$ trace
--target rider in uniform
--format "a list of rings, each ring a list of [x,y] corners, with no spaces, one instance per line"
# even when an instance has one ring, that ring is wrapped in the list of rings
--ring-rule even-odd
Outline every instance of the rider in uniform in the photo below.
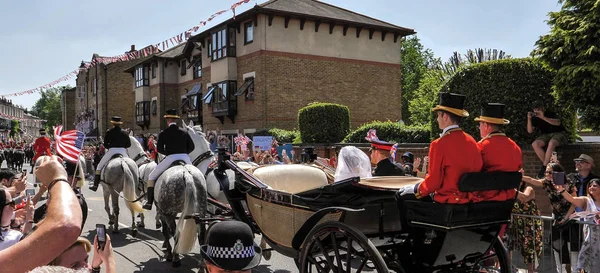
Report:
[[[390,156],[390,152],[395,144],[380,140],[376,139],[371,141],[370,156],[372,164],[377,165],[373,171],[373,176],[405,176],[404,169],[401,165],[391,161]]]
[[[459,124],[462,118],[470,116],[464,108],[465,95],[442,92],[440,96],[440,103],[431,110],[436,112],[439,128],[443,130],[439,138],[431,143],[429,149],[429,172],[423,181],[415,185],[406,185],[396,193],[396,197],[401,215],[402,227],[407,227],[406,214],[404,204],[405,200],[423,199],[425,201],[433,201],[441,203],[463,204],[472,201],[472,193],[462,192],[458,190],[458,183],[461,176],[466,173],[482,171],[482,161],[480,152],[476,142],[471,136],[460,129]]]
[[[489,103],[481,109],[481,116],[475,119],[479,124],[479,128],[482,139],[477,143],[481,152],[483,164],[483,171],[490,172],[514,172],[519,171],[522,167],[522,153],[520,147],[511,139],[502,132],[503,125],[509,124],[509,120],[504,119],[504,104],[494,103]],[[511,188],[510,190],[497,190],[478,192],[474,193],[474,202],[485,201],[503,201],[515,198],[516,190]]]
[[[121,129],[120,125],[122,124],[121,117],[117,116],[113,116],[110,121],[113,126],[113,128],[107,131],[104,138],[104,147],[108,148],[108,151],[104,155],[100,161],[97,166],[94,182],[90,188],[92,191],[96,191],[98,187],[100,181],[101,175],[102,170],[114,155],[119,154],[123,157],[128,157],[126,149],[131,146],[131,142],[129,136],[126,132]]]
[[[164,115],[169,126],[158,135],[157,151],[166,156],[149,175],[147,187],[147,200],[143,207],[145,210],[151,210],[154,199],[154,183],[166,169],[167,169],[176,161],[181,160],[188,164],[192,164],[188,154],[193,151],[195,147],[192,139],[186,131],[178,127],[176,122],[179,117],[176,109],[171,109],[166,111],[166,115]]]
[[[45,129],[41,129],[39,130],[40,136],[35,141],[33,145],[33,147],[35,154],[33,158],[31,163],[32,165],[31,174],[33,173],[34,165],[36,161],[40,156],[45,155],[49,156],[52,155],[51,150],[51,140],[46,135],[46,131]]]

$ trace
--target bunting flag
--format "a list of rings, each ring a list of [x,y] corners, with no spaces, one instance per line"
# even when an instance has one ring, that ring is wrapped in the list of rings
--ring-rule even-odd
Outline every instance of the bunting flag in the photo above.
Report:
[[[128,52],[117,56],[109,57],[95,57],[90,63],[85,63],[79,68],[58,79],[39,87],[24,91],[0,95],[6,97],[19,96],[37,93],[61,83],[69,80],[78,75],[81,70],[85,71],[99,64],[108,64],[118,62],[129,61],[140,58],[146,57],[159,52],[159,47],[161,47],[163,52],[173,46],[179,45],[187,40],[196,32],[201,28],[206,25],[207,21],[210,21],[216,17],[228,11],[229,10],[222,10],[211,15],[206,21],[201,21],[196,25],[187,30],[180,33],[170,38],[158,43],[150,45],[142,49],[132,52]],[[233,16],[235,19],[235,9],[243,4],[251,2],[249,0],[242,0],[235,3],[228,9],[233,12]]]
[[[60,156],[67,160],[71,162],[77,162],[80,154],[83,147],[85,135],[84,133],[76,130],[72,130],[61,133],[62,129],[62,125],[58,126],[54,128],[55,149]]]
[[[398,144],[397,143],[393,145],[390,151],[390,155],[393,162],[395,162],[396,158],[397,148],[398,148]]]

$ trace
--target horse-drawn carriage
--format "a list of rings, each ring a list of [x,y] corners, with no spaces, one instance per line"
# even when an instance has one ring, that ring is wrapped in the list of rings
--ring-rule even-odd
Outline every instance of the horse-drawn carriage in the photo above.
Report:
[[[219,157],[219,164],[214,172],[228,200],[229,205],[207,198],[210,205],[217,207],[221,218],[232,218],[245,222],[271,246],[276,251],[295,260],[300,272],[510,272],[506,251],[497,237],[502,225],[509,223],[513,200],[501,202],[486,202],[457,205],[411,201],[406,201],[408,227],[401,227],[400,216],[394,194],[403,185],[416,183],[421,179],[409,177],[382,177],[363,179],[356,177],[333,183],[323,170],[307,164],[297,165],[275,165],[249,169],[240,167],[221,150]],[[498,190],[516,188],[521,180],[521,173],[472,173],[464,176],[459,183],[460,191]],[[225,172],[229,168],[236,173],[235,182],[230,181]],[[196,215],[197,222],[204,223],[206,218]],[[235,183],[235,187],[230,187],[229,183]]]

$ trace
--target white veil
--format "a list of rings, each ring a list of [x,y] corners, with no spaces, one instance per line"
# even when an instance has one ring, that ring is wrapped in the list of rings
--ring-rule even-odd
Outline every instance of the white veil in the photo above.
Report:
[[[362,151],[354,146],[345,146],[340,150],[338,158],[338,163],[335,174],[334,180],[335,182],[354,177],[362,177],[360,178],[372,177],[371,169],[371,165],[369,157]]]

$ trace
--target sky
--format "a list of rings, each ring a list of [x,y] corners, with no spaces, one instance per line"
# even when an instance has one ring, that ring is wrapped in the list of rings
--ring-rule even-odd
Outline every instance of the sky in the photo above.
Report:
[[[154,0],[113,0],[93,1],[57,0],[53,1],[43,0],[13,1],[0,0],[0,33],[2,50],[0,50],[0,95],[32,89],[53,81],[76,69],[82,60],[89,61],[95,52],[103,56],[112,56],[122,54],[135,44],[138,49],[150,44],[155,44],[185,31],[218,11],[228,8],[238,0],[221,0],[217,1],[195,0],[160,1]],[[507,0],[503,1],[473,0],[324,0],[322,1],[397,25],[415,30],[423,45],[433,51],[436,56],[446,61],[455,50],[462,53],[475,48],[499,48],[514,57],[526,57],[531,52],[538,37],[549,32],[546,22],[548,12],[560,10],[558,0]],[[11,97],[15,104],[30,108],[39,98],[39,94]],[[238,14],[266,0],[252,0],[235,10]],[[231,17],[233,13],[229,12],[219,16],[199,32]],[[71,80],[64,83],[74,85],[75,81]]]

